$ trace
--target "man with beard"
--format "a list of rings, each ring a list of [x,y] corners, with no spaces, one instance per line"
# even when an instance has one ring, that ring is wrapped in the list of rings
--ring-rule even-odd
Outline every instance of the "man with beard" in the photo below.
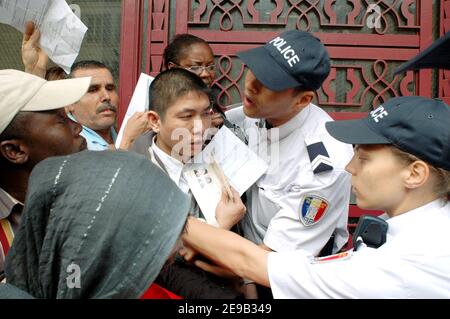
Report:
[[[116,86],[114,82],[111,70],[106,65],[101,62],[93,60],[79,61],[73,65],[70,76],[76,78],[91,76],[92,80],[90,86],[86,94],[77,102],[67,107],[69,117],[82,125],[82,130],[81,135],[86,139],[89,150],[105,150],[113,146],[117,136],[114,126],[117,118],[118,104],[119,99]]]
[[[13,241],[14,233],[18,230],[30,174],[35,165],[46,158],[53,156],[65,155],[81,151],[86,148],[86,141],[80,136],[81,126],[67,117],[64,107],[75,102],[83,96],[89,87],[90,78],[83,78],[48,82],[44,79],[30,74],[15,70],[0,70],[0,164],[1,168],[0,181],[0,281],[2,276],[5,257]]]

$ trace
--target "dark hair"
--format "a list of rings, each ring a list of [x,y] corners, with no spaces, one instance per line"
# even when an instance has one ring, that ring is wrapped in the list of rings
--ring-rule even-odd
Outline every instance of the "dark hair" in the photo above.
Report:
[[[195,44],[206,44],[209,48],[209,44],[204,40],[196,36],[189,34],[177,34],[167,46],[164,51],[163,56],[163,64],[166,70],[170,61],[176,64],[179,64],[179,61],[187,54],[186,50],[191,46]]]
[[[93,60],[84,60],[74,63],[72,66],[70,76],[73,76],[73,74],[76,70],[83,69],[105,69],[109,70],[112,75],[112,70],[103,63],[99,61]]]
[[[64,70],[60,67],[58,66],[54,66],[47,69],[45,76],[45,79],[49,81],[65,79],[68,77]]]
[[[181,68],[175,68],[166,70],[158,74],[152,82],[149,89],[149,109],[155,111],[163,119],[167,110],[178,98],[179,98],[189,93],[194,92],[201,94],[205,94],[210,100],[210,90],[199,77],[191,72]]]

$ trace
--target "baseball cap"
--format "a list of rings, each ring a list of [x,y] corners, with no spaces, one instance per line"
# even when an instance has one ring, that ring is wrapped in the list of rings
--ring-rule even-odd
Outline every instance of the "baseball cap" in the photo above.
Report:
[[[367,118],[343,121],[327,122],[325,127],[333,137],[345,143],[354,144],[390,144],[435,166],[450,170],[450,107],[441,100],[414,96],[392,98],[368,114]]]
[[[264,45],[260,47],[237,53],[237,55],[250,69],[258,80],[265,86],[271,90],[275,91],[279,91],[290,88],[297,87],[312,90],[318,90],[330,72],[330,61],[328,53],[325,47],[318,38],[307,32],[298,30],[290,30],[284,32]]]
[[[0,134],[3,132],[17,114],[22,111],[43,111],[61,108],[71,104],[79,100],[87,91],[89,87],[91,78],[89,77],[52,81],[48,81],[35,75],[16,70],[9,69],[7,70],[0,70]]]
[[[450,69],[450,31],[443,36],[437,40],[424,50],[414,57],[404,63],[399,67],[395,70],[394,75],[408,70],[415,70],[425,68],[435,68]]]

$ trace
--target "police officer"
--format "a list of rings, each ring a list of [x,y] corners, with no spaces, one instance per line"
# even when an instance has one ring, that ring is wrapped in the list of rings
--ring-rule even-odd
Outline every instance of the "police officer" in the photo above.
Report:
[[[364,209],[381,209],[386,212],[388,225],[386,242],[378,248],[368,246],[363,242],[357,250],[326,257],[314,258],[304,250],[292,252],[269,252],[240,237],[213,228],[195,220],[189,220],[189,232],[183,236],[187,243],[216,262],[242,276],[271,287],[275,298],[450,298],[450,202],[450,107],[441,101],[420,97],[398,97],[390,100],[369,114],[367,118],[349,121],[329,122],[326,126],[331,135],[344,142],[356,144],[354,156],[346,168],[352,175],[352,188],[356,196],[358,206]]]
[[[250,147],[270,164],[268,171],[248,192],[248,212],[242,222],[244,236],[257,244],[262,244],[273,251],[289,251],[302,248],[317,256],[334,233],[334,252],[338,251],[346,242],[348,237],[347,224],[350,189],[350,175],[343,169],[353,154],[351,146],[341,143],[330,136],[325,129],[325,122],[332,120],[327,113],[311,102],[314,96],[314,91],[320,88],[330,70],[330,60],[324,45],[310,33],[297,30],[291,30],[283,33],[261,47],[238,53],[239,58],[249,67],[245,78],[245,95],[242,108],[246,118],[240,124],[248,136]],[[231,118],[240,119],[235,113]]]

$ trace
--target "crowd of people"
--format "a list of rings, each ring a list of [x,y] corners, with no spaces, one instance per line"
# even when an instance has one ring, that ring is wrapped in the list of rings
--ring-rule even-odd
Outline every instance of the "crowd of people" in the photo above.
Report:
[[[211,89],[215,79],[214,53],[207,42],[190,34],[176,35],[164,51],[164,70],[154,78],[148,92],[149,109],[134,114],[127,123],[119,149],[115,147],[119,96],[111,70],[100,61],[77,61],[67,76],[59,67],[47,68],[48,57],[39,47],[40,32],[32,23],[27,23],[22,44],[23,70],[0,70],[0,264],[0,298],[216,298],[227,299],[314,298],[450,298],[450,231],[450,107],[440,100],[414,96],[391,98],[360,120],[335,121],[312,100],[330,72],[330,58],[324,44],[309,32],[294,30],[285,31],[261,46],[236,54],[246,66],[242,103],[229,118],[218,105]],[[191,158],[199,153],[222,126],[228,128],[256,154],[261,148],[278,150],[264,157],[269,169],[241,196],[235,189],[224,190],[215,211],[217,225],[208,225],[183,173]],[[349,238],[347,227],[350,192],[355,194],[358,207],[385,211],[379,218],[387,221],[386,243],[373,248],[360,238],[360,244],[349,251],[343,250]]]

